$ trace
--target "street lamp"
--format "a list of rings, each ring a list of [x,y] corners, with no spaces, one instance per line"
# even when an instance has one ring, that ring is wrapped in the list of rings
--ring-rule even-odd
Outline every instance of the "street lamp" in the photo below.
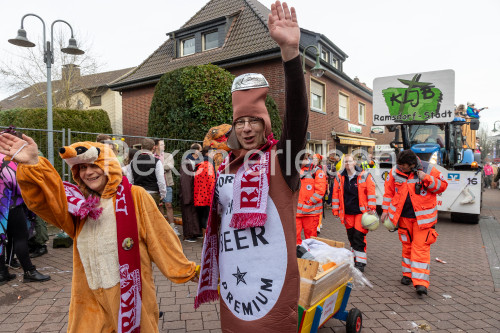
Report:
[[[24,19],[28,16],[32,16],[36,17],[42,21],[43,27],[44,59],[47,69],[47,127],[48,157],[49,161],[54,165],[53,146],[53,122],[52,98],[51,75],[51,66],[54,62],[53,49],[53,28],[55,23],[60,22],[64,23],[69,26],[71,33],[71,37],[66,48],[61,49],[62,52],[73,55],[80,55],[85,53],[84,51],[78,48],[71,25],[67,22],[63,20],[56,20],[51,24],[50,33],[51,37],[49,42],[46,38],[46,29],[44,20],[39,16],[35,14],[25,14],[21,20],[21,27],[18,31],[17,37],[13,39],[9,39],[8,42],[14,45],[24,47],[33,47],[36,45],[27,39],[27,34],[23,27]]]
[[[303,73],[306,74],[305,64],[305,60],[306,50],[309,48],[315,48],[316,50],[316,62],[315,66],[311,69],[311,74],[316,77],[321,77],[324,73],[326,69],[320,64],[320,54],[318,48],[314,45],[309,45],[304,49],[303,54],[303,62],[302,60]]]
[[[496,123],[500,122],[500,120],[494,122],[494,127],[492,131],[493,132],[497,132],[498,130],[496,128]]]

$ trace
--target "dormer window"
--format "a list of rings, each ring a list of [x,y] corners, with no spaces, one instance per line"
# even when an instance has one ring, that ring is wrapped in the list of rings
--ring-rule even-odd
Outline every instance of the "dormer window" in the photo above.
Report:
[[[322,50],[321,53],[321,59],[322,59],[327,62],[329,62],[329,55],[328,51]]]
[[[218,31],[216,30],[217,31],[213,31],[203,34],[202,41],[202,50],[204,51],[216,48],[218,47]]]
[[[332,66],[338,69],[338,64],[337,60],[332,58],[331,61]]]
[[[195,37],[190,37],[192,38],[185,39],[181,41],[181,56],[185,56],[190,55],[195,53]]]

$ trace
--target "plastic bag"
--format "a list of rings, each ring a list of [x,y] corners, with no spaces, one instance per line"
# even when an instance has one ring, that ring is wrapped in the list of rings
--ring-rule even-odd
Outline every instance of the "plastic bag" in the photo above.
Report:
[[[315,258],[314,261],[318,261],[319,263],[324,264],[333,261],[339,266],[345,263],[349,264],[350,274],[353,278],[353,286],[361,288],[365,286],[373,287],[369,280],[354,266],[354,256],[352,252],[344,248],[340,248],[332,247],[325,243],[315,239],[307,239],[302,241],[302,246]]]
[[[322,264],[334,261],[338,265],[345,263],[354,264],[354,256],[352,252],[344,248],[338,248],[332,247],[325,243],[315,239],[303,239],[302,246],[315,258],[314,260]]]

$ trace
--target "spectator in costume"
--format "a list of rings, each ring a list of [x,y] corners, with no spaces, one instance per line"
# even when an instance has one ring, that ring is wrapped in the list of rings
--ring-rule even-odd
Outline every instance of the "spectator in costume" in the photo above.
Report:
[[[13,254],[17,255],[20,265],[24,269],[23,282],[41,282],[50,280],[50,276],[41,274],[32,263],[30,259],[28,241],[29,235],[27,223],[27,209],[22,198],[16,175],[18,167],[16,163],[0,153],[0,259],[0,285],[14,279],[17,274],[11,274],[7,268],[6,263],[13,266],[12,264]],[[9,245],[10,251],[6,250]]]
[[[204,235],[210,210],[210,205],[215,184],[215,172],[213,162],[214,151],[208,147],[203,147],[201,155],[202,154],[203,159],[195,166],[194,187],[194,204],[196,208],[200,228]]]
[[[37,155],[37,144],[30,137],[23,135],[22,139],[3,133],[0,137],[0,152],[9,156],[19,164],[17,174],[20,187],[29,209],[45,220],[64,230],[74,240],[73,253],[73,278],[68,323],[68,332],[112,332],[140,330],[144,332],[158,332],[159,314],[154,283],[152,262],[173,282],[182,283],[192,280],[197,281],[195,263],[187,260],[178,239],[157,208],[154,201],[144,188],[131,185],[122,174],[120,164],[108,146],[93,142],[78,142],[60,149],[60,155],[70,167],[75,185],[63,182],[54,168],[46,159]]]

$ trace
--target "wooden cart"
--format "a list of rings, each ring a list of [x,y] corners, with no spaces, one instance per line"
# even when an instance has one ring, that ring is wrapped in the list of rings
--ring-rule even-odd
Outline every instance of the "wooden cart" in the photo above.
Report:
[[[301,259],[298,259],[299,270],[301,277],[299,307],[299,322],[298,333],[314,333],[332,317],[346,322],[346,332],[351,333],[356,333],[361,331],[362,325],[362,316],[361,311],[356,308],[346,311],[346,309],[352,287],[352,279],[349,264],[344,264],[339,266],[335,265],[318,274],[318,262]],[[316,239],[326,243],[330,246],[344,248],[344,243],[321,238]]]

